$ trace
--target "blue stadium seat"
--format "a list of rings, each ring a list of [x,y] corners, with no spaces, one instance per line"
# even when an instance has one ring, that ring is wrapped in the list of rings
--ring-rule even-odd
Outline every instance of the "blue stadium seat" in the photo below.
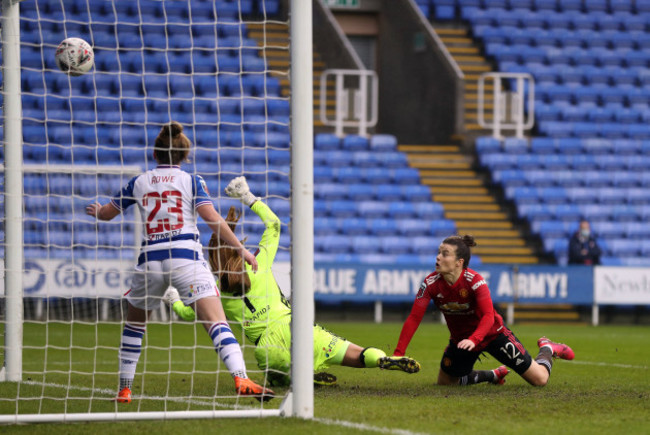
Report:
[[[416,218],[416,210],[414,202],[396,201],[392,202],[388,206],[388,214],[391,218],[396,220]]]
[[[360,254],[371,253],[376,252],[379,248],[379,240],[374,236],[354,236],[352,239],[352,249],[354,253]]]
[[[406,200],[402,186],[389,184],[384,184],[382,185],[374,185],[374,191],[375,195],[378,200],[387,202],[390,201],[395,201]]]
[[[364,151],[368,150],[369,144],[369,140],[363,136],[355,135],[346,135],[343,139],[341,143],[342,145],[342,149],[348,151],[352,152],[359,151]]]
[[[397,235],[398,231],[398,227],[397,222],[393,219],[371,219],[368,224],[370,232],[374,235],[382,237],[385,236],[393,236]]]
[[[314,243],[315,249],[322,252],[333,253],[333,254],[340,253],[352,253],[352,242],[351,238],[347,236],[333,235],[329,235],[327,236],[318,236],[314,237]]]
[[[335,228],[339,230],[342,234],[349,235],[363,235],[368,234],[371,230],[370,226],[367,220],[362,218],[347,218],[339,221]]]
[[[566,189],[568,201],[575,204],[592,204],[596,202],[598,198],[597,192],[592,188],[583,188],[575,187],[573,188],[568,188]]]
[[[354,201],[359,201],[372,200],[375,195],[376,195],[375,191],[374,186],[366,184],[356,183],[354,184],[350,184],[346,186],[339,184],[338,186],[339,190],[343,191],[347,191],[347,197]]]
[[[397,140],[395,136],[387,134],[376,134],[371,136],[369,144],[371,150],[376,151],[397,151]]]
[[[372,219],[388,217],[387,205],[380,201],[362,201],[357,204],[357,209],[360,216],[368,219]]]
[[[418,170],[414,168],[398,168],[389,170],[390,178],[393,182],[399,184],[414,185],[419,184],[420,180],[420,176]]]
[[[564,221],[575,222],[579,220],[582,215],[582,212],[578,206],[574,204],[568,203],[570,204],[558,204],[553,206],[554,217],[559,220]]]
[[[440,238],[432,237],[417,237],[412,240],[411,245],[412,251],[414,254],[422,256],[433,256],[437,255],[438,250],[440,242],[441,242]],[[451,233],[446,235],[453,234]]]
[[[411,252],[411,247],[408,243],[404,243],[403,237],[393,236],[387,236],[379,239],[379,243],[381,251],[387,254],[391,255],[395,255],[406,254]]]
[[[353,201],[341,200],[337,200],[333,201],[326,201],[325,203],[327,215],[328,214],[333,217],[344,218],[348,218],[356,216],[359,207]]]

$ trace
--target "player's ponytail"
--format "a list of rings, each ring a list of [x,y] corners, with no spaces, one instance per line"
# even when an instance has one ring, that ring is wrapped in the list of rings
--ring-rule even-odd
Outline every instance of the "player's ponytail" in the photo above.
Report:
[[[477,244],[473,236],[467,234],[462,236],[458,235],[448,237],[441,243],[451,245],[456,247],[456,259],[464,259],[463,267],[464,269],[468,268],[471,257],[471,252],[470,248],[478,245]]]
[[[154,143],[154,157],[159,164],[166,164],[177,165],[184,161],[189,161],[188,158],[191,146],[191,142],[183,132],[183,126],[177,122],[173,121],[162,127]]]
[[[243,295],[247,293],[251,286],[250,279],[246,271],[244,261],[240,253],[231,246],[223,244],[218,236],[213,233],[211,237],[209,245],[210,249],[209,256],[209,261],[214,275],[218,278],[220,291],[236,295]],[[231,207],[225,219],[229,227],[234,233],[241,214],[235,207]],[[241,241],[242,244],[247,240],[245,239]]]

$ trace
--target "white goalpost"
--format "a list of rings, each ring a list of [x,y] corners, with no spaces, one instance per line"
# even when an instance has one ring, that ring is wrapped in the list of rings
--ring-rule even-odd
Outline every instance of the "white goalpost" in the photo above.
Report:
[[[292,416],[313,419],[313,123],[312,2],[299,0],[2,0],[2,75],[0,176],[4,185],[0,234],[4,259],[0,298],[3,340],[0,376],[0,424]],[[133,177],[156,165],[152,158],[153,141],[160,128],[171,120],[181,122],[194,147],[184,171],[203,176],[216,209],[225,217],[230,206],[243,207],[223,193],[231,178],[245,174],[253,192],[269,205],[283,223],[276,263],[291,264],[274,272],[290,274],[292,310],[291,385],[275,388],[276,398],[267,402],[236,395],[232,378],[200,323],[182,321],[164,304],[148,320],[133,386],[133,403],[117,403],[120,340],[127,310],[123,295],[129,289],[131,272],[139,254],[143,218],[131,208],[110,222],[98,222],[85,215],[85,206],[95,201],[106,204]],[[65,75],[56,67],[54,52],[59,42],[68,37],[81,37],[93,47],[96,63],[91,71],[79,77]],[[268,371],[258,368],[254,355],[255,343],[248,342],[240,325],[230,322],[244,355],[249,376],[258,384],[268,383]],[[264,228],[251,210],[244,210],[236,234],[253,253]],[[211,230],[199,220],[202,245],[207,246]]]

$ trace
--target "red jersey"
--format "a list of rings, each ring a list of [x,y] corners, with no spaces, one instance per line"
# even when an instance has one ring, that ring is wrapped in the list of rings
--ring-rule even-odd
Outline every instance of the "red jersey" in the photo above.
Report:
[[[452,342],[456,344],[464,339],[470,339],[476,346],[474,351],[481,351],[499,334],[504,325],[502,317],[495,311],[487,284],[481,275],[470,269],[464,269],[456,283],[449,285],[439,273],[433,272],[424,279],[416,297],[410,314],[404,324],[394,354],[403,356],[426,311],[431,299],[444,316],[451,334],[450,338]]]

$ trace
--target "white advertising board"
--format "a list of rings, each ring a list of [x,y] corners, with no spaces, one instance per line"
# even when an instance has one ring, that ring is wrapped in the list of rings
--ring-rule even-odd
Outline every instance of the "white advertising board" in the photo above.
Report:
[[[596,304],[625,305],[633,304],[646,305],[650,304],[650,268],[632,267],[614,267],[596,266],[594,272],[594,298]]]

